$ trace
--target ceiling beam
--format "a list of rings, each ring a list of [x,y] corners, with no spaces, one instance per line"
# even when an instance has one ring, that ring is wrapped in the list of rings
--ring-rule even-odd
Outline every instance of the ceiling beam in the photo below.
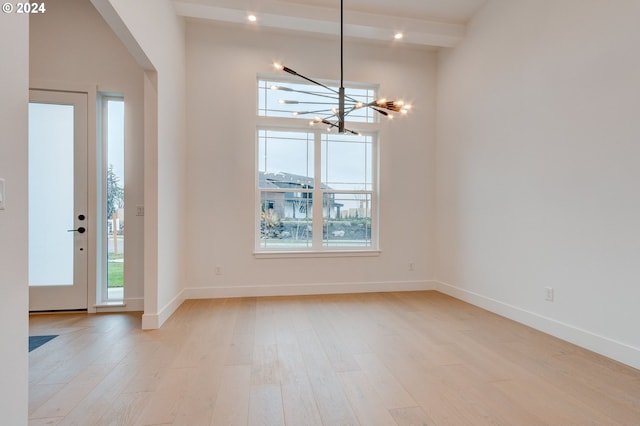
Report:
[[[176,13],[182,17],[245,25],[247,21],[247,13],[254,12],[259,18],[259,25],[263,28],[269,28],[327,35],[336,35],[340,32],[339,14],[335,10],[301,5],[289,5],[285,8],[274,6],[269,11],[249,11],[235,7],[228,3],[223,6],[212,6],[184,1],[173,1]],[[402,44],[436,47],[453,47],[464,37],[465,25],[391,16],[386,16],[361,12],[345,11],[345,37],[388,42],[392,40],[395,33],[399,31],[404,34]]]

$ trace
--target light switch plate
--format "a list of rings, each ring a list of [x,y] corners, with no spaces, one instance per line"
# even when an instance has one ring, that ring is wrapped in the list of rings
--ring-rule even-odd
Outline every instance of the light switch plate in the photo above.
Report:
[[[0,179],[0,210],[4,210],[5,208],[5,180],[1,178]]]

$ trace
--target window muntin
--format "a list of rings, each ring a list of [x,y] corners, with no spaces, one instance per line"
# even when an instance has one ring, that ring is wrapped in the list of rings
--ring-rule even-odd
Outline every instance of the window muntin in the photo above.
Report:
[[[315,164],[315,133],[306,131],[258,129],[258,185],[260,196],[259,213],[260,217],[259,238],[259,247],[265,249],[306,249],[312,247],[313,193],[307,190],[315,188],[314,168]]]
[[[313,224],[312,220],[313,194],[309,192],[283,192],[261,191],[260,214],[260,223],[259,248],[266,249],[307,250],[313,247]]]
[[[348,193],[324,192],[323,211],[323,247],[342,248],[372,248],[372,210],[373,194],[368,192]]]
[[[267,178],[274,173],[283,175],[278,181],[284,183],[288,178],[293,186],[304,179],[313,179],[314,155],[314,136],[313,132],[295,131],[258,130],[259,149],[258,158],[259,163],[258,168],[262,173],[259,180],[259,187],[268,187],[273,185]]]
[[[322,133],[322,172],[321,179],[323,184],[333,189],[340,190],[356,190],[373,191],[373,170],[372,166],[373,150],[372,136],[357,136],[331,133]]]

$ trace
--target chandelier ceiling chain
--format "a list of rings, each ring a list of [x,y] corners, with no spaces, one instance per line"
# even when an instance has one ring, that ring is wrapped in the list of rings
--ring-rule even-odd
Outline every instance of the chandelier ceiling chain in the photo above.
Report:
[[[345,117],[353,111],[364,108],[369,108],[382,115],[390,118],[394,117],[387,111],[405,114],[411,109],[411,105],[407,104],[402,101],[389,101],[385,99],[378,99],[371,102],[365,103],[359,101],[350,96],[345,94],[344,81],[344,13],[343,0],[340,0],[340,86],[338,91],[326,85],[300,74],[294,70],[278,63],[274,63],[274,68],[281,70],[321,87],[327,90],[333,94],[326,94],[314,93],[281,86],[272,86],[271,90],[277,90],[300,93],[308,95],[317,96],[331,99],[338,102],[338,107],[327,110],[311,111],[297,111],[292,114],[297,116],[330,112],[333,113],[323,118],[317,116],[309,123],[312,125],[322,123],[329,126],[328,129],[337,128],[339,133],[345,133],[357,135],[360,133],[345,128]],[[281,100],[280,103],[287,104],[294,104],[309,103],[317,105],[320,104],[335,104],[327,102],[305,102]]]

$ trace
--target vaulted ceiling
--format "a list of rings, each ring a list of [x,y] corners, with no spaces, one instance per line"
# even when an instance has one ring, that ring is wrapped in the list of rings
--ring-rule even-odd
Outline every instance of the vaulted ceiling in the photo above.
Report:
[[[464,36],[465,25],[472,16],[485,4],[487,0],[344,0],[345,22],[345,36],[349,37],[390,42],[398,31],[403,33],[402,43],[425,46],[442,47],[452,47]],[[340,0],[173,0],[177,14],[186,18],[207,20],[242,25],[257,25],[262,28],[330,35],[339,34],[340,11]],[[257,17],[256,23],[249,24],[247,18],[251,13]]]

